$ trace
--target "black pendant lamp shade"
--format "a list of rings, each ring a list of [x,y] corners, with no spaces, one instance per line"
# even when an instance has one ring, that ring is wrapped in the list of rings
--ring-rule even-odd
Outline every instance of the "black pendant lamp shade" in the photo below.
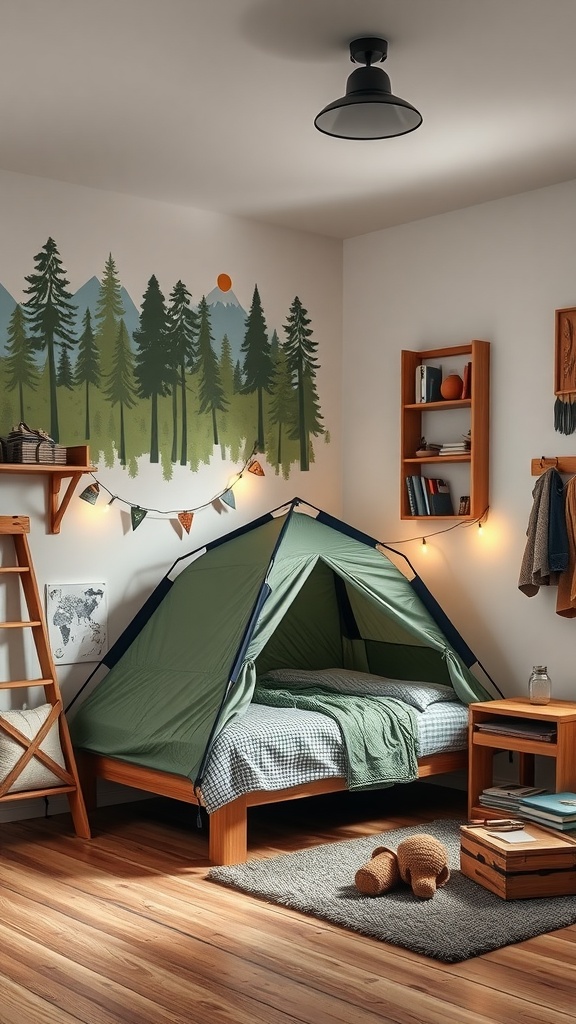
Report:
[[[348,77],[345,95],[329,104],[316,116],[314,123],[318,130],[330,136],[348,139],[378,139],[398,136],[409,133],[419,127],[422,122],[422,116],[410,103],[392,94],[390,80],[386,72],[372,65],[386,60],[388,41],[374,37],[365,37],[350,42],[350,59],[365,66],[357,69]]]

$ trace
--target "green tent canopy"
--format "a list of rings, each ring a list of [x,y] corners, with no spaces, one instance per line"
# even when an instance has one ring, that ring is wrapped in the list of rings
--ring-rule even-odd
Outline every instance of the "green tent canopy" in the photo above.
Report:
[[[450,684],[464,703],[492,698],[471,670],[478,661],[415,572],[409,578],[389,559],[383,545],[296,497],[286,505],[176,561],[130,625],[87,680],[85,686],[100,668],[108,670],[70,723],[75,747],[191,778],[198,785],[213,739],[230,719],[244,712],[251,700],[257,675],[273,668],[319,669],[341,667],[398,678]]]

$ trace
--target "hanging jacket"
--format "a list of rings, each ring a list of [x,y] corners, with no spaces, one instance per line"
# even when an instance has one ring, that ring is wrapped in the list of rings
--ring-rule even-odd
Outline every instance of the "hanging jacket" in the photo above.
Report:
[[[557,586],[561,572],[567,569],[569,560],[568,543],[565,517],[562,479],[556,468],[550,468],[538,477],[533,490],[533,503],[526,532],[527,540],[521,567],[518,586],[523,593],[530,597],[538,593],[540,586]]]
[[[576,477],[572,477],[568,482],[565,489],[565,518],[569,548],[569,562],[567,570],[561,574],[558,584],[557,603],[556,610],[557,614],[566,617],[576,617]]]

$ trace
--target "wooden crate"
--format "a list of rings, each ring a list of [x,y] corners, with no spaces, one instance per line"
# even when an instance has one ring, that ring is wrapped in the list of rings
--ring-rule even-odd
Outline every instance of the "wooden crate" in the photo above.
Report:
[[[461,826],[461,848],[460,852],[461,870],[463,874],[504,899],[519,899],[576,894],[576,845],[574,841],[526,822],[525,831],[537,841],[518,843],[506,843],[505,834],[491,835],[488,827],[474,828]]]

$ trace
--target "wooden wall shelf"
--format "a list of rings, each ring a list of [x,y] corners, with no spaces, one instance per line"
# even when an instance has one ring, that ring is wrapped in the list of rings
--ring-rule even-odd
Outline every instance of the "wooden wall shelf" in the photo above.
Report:
[[[425,350],[403,350],[401,354],[401,446],[400,469],[400,519],[428,522],[438,518],[475,521],[487,514],[489,503],[489,433],[490,401],[490,342],[481,340],[473,340],[465,344]],[[456,494],[452,494],[455,512],[451,515],[415,515],[411,512],[406,485],[407,476],[438,476],[450,482],[450,466],[468,463],[467,488],[470,495],[470,513],[459,516]],[[440,361],[448,368],[455,359],[454,367],[459,366],[458,360],[471,362],[471,398],[423,402],[415,401],[415,376],[417,366],[423,363],[435,363]],[[432,454],[421,457],[415,455],[420,439],[429,427],[424,428],[424,418],[433,417],[448,410],[464,410],[466,423],[471,429],[472,444],[469,452],[456,455],[444,455]],[[421,472],[424,467],[431,469],[429,474]]]
[[[59,534],[62,520],[78,483],[81,479],[82,475],[95,472],[96,468],[90,464],[89,446],[81,446],[66,447],[67,461],[65,465],[58,465],[37,463],[23,464],[0,462],[0,474],[4,473],[17,474],[29,477],[43,476],[48,478],[49,492],[49,519],[50,533]],[[68,483],[64,495],[60,500],[60,492],[62,484],[66,479]]]

